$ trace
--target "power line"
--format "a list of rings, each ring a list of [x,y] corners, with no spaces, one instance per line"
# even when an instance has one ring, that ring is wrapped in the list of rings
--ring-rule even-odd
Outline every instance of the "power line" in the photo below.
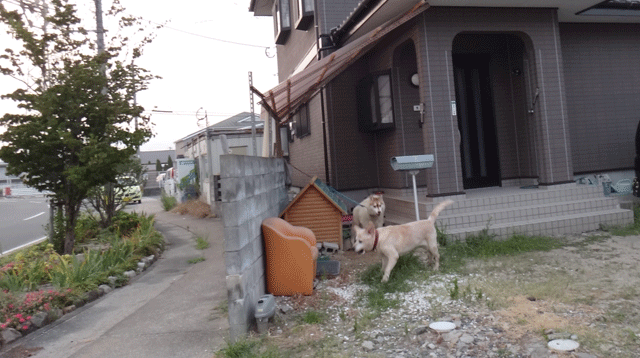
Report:
[[[153,21],[147,20],[151,23],[169,29],[187,34],[212,40],[227,43],[244,46],[250,47],[261,48],[266,50],[270,48],[270,46],[266,46],[250,44],[221,39],[212,37],[191,32],[164,25]]]
[[[151,110],[153,111],[146,111],[144,112],[145,114],[160,115],[185,116],[190,116],[194,117],[196,114],[196,112],[192,112],[170,111],[155,111]],[[239,114],[237,113],[207,113],[208,116],[225,117],[229,117]]]

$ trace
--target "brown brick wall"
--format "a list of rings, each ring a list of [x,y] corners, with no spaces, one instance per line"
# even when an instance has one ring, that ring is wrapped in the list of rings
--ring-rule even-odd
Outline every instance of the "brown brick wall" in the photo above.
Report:
[[[320,179],[326,182],[324,159],[324,146],[322,134],[321,107],[320,95],[316,95],[309,102],[310,126],[310,135],[300,138],[294,136],[294,141],[290,144],[290,164],[294,167],[292,171],[292,186],[303,187],[308,184],[312,177],[316,176]]]
[[[560,24],[560,31],[566,83],[567,104],[571,137],[573,163],[575,172],[592,172],[633,167],[635,151],[634,145],[636,128],[640,119],[640,31],[640,24]]]

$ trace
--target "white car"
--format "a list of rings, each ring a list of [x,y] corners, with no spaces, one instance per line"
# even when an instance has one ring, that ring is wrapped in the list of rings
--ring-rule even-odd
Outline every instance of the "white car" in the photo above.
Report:
[[[137,182],[135,178],[130,176],[122,176],[117,179],[118,183],[121,186],[115,189],[115,198],[116,202],[132,203],[134,202],[141,203],[142,193],[141,187]]]

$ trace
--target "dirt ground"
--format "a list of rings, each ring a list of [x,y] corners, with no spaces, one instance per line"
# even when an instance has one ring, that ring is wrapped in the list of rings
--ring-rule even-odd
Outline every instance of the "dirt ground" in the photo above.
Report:
[[[556,336],[564,338],[572,337],[580,342],[582,352],[589,352],[591,357],[640,357],[640,236],[619,237],[598,231],[562,238],[567,243],[564,247],[546,252],[534,252],[517,255],[470,261],[460,272],[454,274],[460,282],[461,289],[481,293],[482,300],[460,298],[455,312],[448,311],[441,314],[472,317],[491,316],[494,323],[501,326],[514,342],[533,336],[548,340]],[[352,250],[332,255],[332,259],[340,261],[340,276],[325,281],[324,286],[347,287],[358,283],[358,274],[371,265],[381,261],[376,254],[357,255]],[[294,298],[294,310],[321,309],[327,295],[317,291],[313,296]],[[578,357],[570,353],[559,357]],[[281,327],[295,322],[280,322]],[[315,330],[322,331],[321,327],[315,326]],[[279,342],[283,346],[287,346],[286,342]]]

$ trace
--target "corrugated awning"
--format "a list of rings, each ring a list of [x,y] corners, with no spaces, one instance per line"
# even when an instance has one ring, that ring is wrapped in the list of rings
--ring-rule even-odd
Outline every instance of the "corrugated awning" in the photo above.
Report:
[[[414,18],[428,8],[429,4],[424,1],[419,1],[415,6],[405,13],[389,21],[342,47],[321,60],[312,64],[307,68],[275,87],[262,97],[262,103],[281,124],[288,121],[290,114],[294,113],[298,108],[321,90],[324,86],[365,54],[383,38],[392,31]]]

